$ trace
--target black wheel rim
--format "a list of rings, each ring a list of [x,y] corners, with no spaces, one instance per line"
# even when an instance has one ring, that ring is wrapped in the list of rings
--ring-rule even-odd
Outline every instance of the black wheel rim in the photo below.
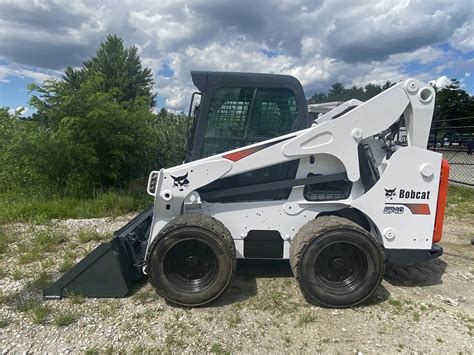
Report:
[[[217,259],[215,253],[207,244],[195,239],[190,239],[178,242],[171,247],[164,259],[164,272],[169,282],[178,288],[186,292],[200,292],[207,288],[213,281],[217,274]]]
[[[317,279],[325,288],[333,293],[342,294],[355,290],[362,285],[367,275],[368,269],[367,257],[364,251],[358,246],[348,242],[335,242],[328,245],[321,249],[317,255],[315,260],[314,269],[315,275]]]

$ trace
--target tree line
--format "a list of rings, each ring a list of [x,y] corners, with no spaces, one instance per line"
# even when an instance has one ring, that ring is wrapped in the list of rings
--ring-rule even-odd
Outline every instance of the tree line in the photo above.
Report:
[[[440,89],[435,87],[436,94],[434,118],[435,121],[442,121],[438,127],[449,127],[453,128],[457,127],[474,126],[474,96],[472,96],[463,89],[459,80],[452,78],[450,84],[445,87]],[[366,101],[397,83],[388,81],[383,84],[376,84],[370,83],[361,87],[356,86],[346,87],[341,83],[334,83],[327,92],[320,91],[311,96],[307,103],[320,103],[338,101],[346,101],[350,99],[357,99],[362,101]],[[460,120],[459,118],[466,118]]]

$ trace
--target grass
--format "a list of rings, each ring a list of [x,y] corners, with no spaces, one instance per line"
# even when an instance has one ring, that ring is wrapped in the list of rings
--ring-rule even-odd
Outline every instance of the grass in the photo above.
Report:
[[[446,209],[446,215],[464,218],[468,218],[474,216],[474,189],[466,187],[450,184],[448,190],[447,202]]]
[[[235,328],[242,322],[242,318],[239,313],[235,312],[228,320],[228,324],[230,328]]]
[[[7,193],[0,194],[0,224],[20,221],[25,222],[41,223],[52,219],[85,218],[115,216],[142,210],[152,203],[151,197],[147,196],[145,192],[138,194],[139,193],[119,192],[110,191],[98,194],[95,198],[87,198],[89,199],[69,197],[52,197],[48,195],[40,196],[22,196],[17,194]]]
[[[110,317],[117,313],[121,305],[116,299],[112,299],[110,300],[106,300],[103,302],[101,302],[99,310],[100,314],[104,317]]]
[[[316,317],[313,313],[308,311],[301,314],[298,321],[298,326],[303,327],[306,329],[307,325],[316,321]]]
[[[388,301],[389,304],[394,307],[397,311],[401,311],[401,310],[403,307],[403,302],[401,300],[393,298],[390,298]]]
[[[8,302],[9,304],[13,304],[16,310],[20,312],[27,312],[31,311],[37,307],[38,307],[42,304],[39,300],[31,298],[24,298],[19,294],[15,294],[17,295],[13,295],[9,296]]]
[[[75,264],[75,259],[71,257],[67,256],[65,256],[59,267],[59,272],[64,273],[70,270]]]
[[[27,289],[33,291],[39,291],[45,288],[51,284],[52,280],[51,275],[44,271],[40,271],[37,275],[33,280],[28,282],[26,286]]]
[[[474,318],[470,317],[470,316],[463,313],[458,313],[457,316],[464,324],[466,327],[468,331],[468,334],[472,337],[474,337]]]
[[[86,300],[84,295],[77,293],[70,293],[72,294],[68,294],[68,298],[71,303],[74,304],[81,304],[85,302],[85,300]]]
[[[3,317],[0,317],[0,328],[4,328],[8,326],[10,323],[8,319]]]
[[[155,301],[157,297],[156,291],[155,290],[151,288],[145,287],[140,290],[134,295],[131,297],[139,303],[142,304],[150,302]]]
[[[93,241],[98,242],[105,241],[111,239],[111,235],[97,232],[98,231],[90,230],[81,230],[78,235],[78,239],[83,243],[87,243]]]
[[[30,310],[30,315],[33,323],[36,324],[44,324],[48,318],[51,313],[51,310],[49,306],[40,304],[35,306]]]
[[[57,251],[60,246],[68,240],[68,238],[64,233],[50,229],[46,229],[37,232],[31,240],[26,240],[18,243],[19,259],[19,263],[23,265],[39,261],[46,262],[45,253]]]
[[[1,229],[0,230],[0,257],[1,257],[6,253],[8,249],[9,239],[7,234]]]
[[[217,343],[213,343],[210,349],[210,353],[219,354],[230,354],[230,352],[225,349],[221,344]]]
[[[298,310],[299,304],[293,301],[289,295],[281,291],[272,289],[260,293],[256,296],[252,298],[247,302],[243,302],[239,304],[239,307],[242,307],[247,304],[253,308],[253,309],[272,312],[274,314],[282,315],[294,313]]]
[[[56,326],[61,327],[67,326],[75,322],[78,318],[76,314],[71,312],[64,312],[60,311],[62,312],[57,312],[54,316],[54,317],[53,321]]]

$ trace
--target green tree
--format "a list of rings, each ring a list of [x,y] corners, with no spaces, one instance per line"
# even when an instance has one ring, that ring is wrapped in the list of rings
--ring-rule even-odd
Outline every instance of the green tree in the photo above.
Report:
[[[80,68],[67,67],[60,79],[44,81],[42,85],[29,85],[30,90],[35,91],[30,103],[37,111],[26,121],[13,116],[5,109],[0,110],[0,162],[3,169],[0,175],[1,189],[12,189],[16,188],[40,190],[40,186],[49,191],[77,195],[89,195],[98,189],[107,189],[115,187],[126,187],[130,181],[148,175],[151,170],[181,163],[184,158],[185,134],[185,121],[183,117],[163,110],[157,115],[151,111],[154,101],[152,74],[150,68],[143,69],[135,47],[124,48],[122,39],[109,34],[105,42],[101,43],[95,55]]]
[[[104,92],[108,92],[112,93],[116,100],[121,103],[133,104],[138,100],[144,100],[150,108],[155,106],[155,94],[152,92],[153,88],[153,77],[151,69],[142,67],[140,58],[136,47],[124,48],[123,40],[119,36],[109,34],[104,42],[100,44],[95,56],[84,63],[84,71],[86,76],[97,75],[102,78],[100,90]]]
[[[459,80],[455,79],[451,79],[451,84],[440,90],[437,90],[436,99],[436,104],[435,108],[436,112],[435,116],[437,120],[444,121],[441,125],[445,127],[460,126],[470,126],[474,125],[474,98],[461,88]],[[471,117],[464,120],[452,120],[464,117]]]

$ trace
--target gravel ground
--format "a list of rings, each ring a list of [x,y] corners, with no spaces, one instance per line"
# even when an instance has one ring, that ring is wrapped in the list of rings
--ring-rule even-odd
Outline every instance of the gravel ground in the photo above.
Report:
[[[137,352],[172,351],[249,352],[377,352],[474,352],[474,296],[473,292],[474,270],[474,247],[470,243],[474,228],[474,220],[447,219],[442,244],[446,252],[440,259],[419,265],[388,267],[383,283],[374,296],[362,306],[341,310],[319,308],[305,302],[296,285],[287,262],[240,262],[236,277],[229,291],[208,307],[188,309],[168,304],[154,292],[148,284],[138,285],[129,297],[122,299],[83,299],[79,297],[59,300],[42,300],[39,291],[51,273],[55,279],[59,276],[57,271],[67,258],[78,260],[97,245],[97,241],[86,242],[78,240],[77,234],[84,230],[95,230],[101,234],[114,231],[134,216],[125,216],[118,218],[56,221],[47,226],[19,224],[4,226],[8,234],[15,237],[1,259],[0,349],[4,352],[115,352],[121,350]],[[68,239],[45,253],[41,259],[31,262],[21,257],[22,249],[21,242],[26,241],[41,230],[56,230],[69,235]]]

